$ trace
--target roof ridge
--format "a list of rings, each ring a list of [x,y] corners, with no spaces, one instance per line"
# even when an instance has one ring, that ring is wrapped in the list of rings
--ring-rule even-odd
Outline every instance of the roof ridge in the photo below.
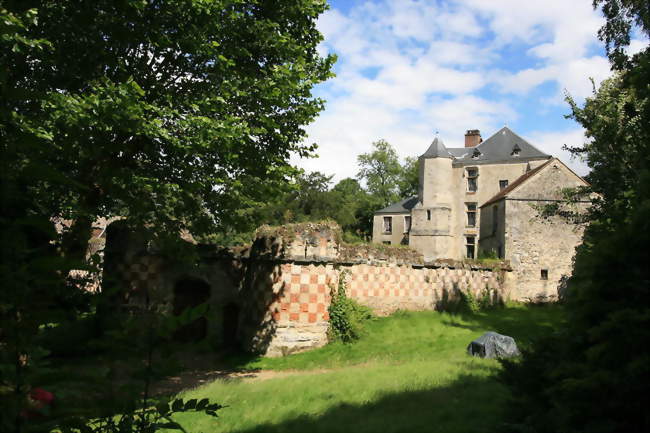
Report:
[[[385,213],[391,213],[395,214],[409,212],[416,203],[418,199],[418,195],[412,195],[390,204],[383,208],[374,212],[374,214]],[[413,204],[409,202],[414,201]]]

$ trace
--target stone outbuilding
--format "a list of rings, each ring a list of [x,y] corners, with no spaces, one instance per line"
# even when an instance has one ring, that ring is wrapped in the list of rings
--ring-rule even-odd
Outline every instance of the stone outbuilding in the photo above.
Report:
[[[557,290],[571,273],[572,261],[576,246],[582,241],[583,225],[571,220],[571,216],[582,214],[590,202],[579,201],[569,206],[563,196],[563,190],[588,185],[585,181],[571,170],[557,158],[553,158],[522,176],[482,205],[480,209],[481,224],[479,249],[485,255],[497,256],[510,261],[520,289],[520,296],[533,300],[554,299],[557,295]]]

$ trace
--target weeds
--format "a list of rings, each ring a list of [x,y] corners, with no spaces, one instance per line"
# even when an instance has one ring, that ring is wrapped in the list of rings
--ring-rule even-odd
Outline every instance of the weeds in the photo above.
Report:
[[[345,291],[345,284],[346,272],[341,272],[337,289],[332,287],[332,299],[329,308],[329,322],[328,337],[329,341],[353,342],[363,336],[365,324],[374,317],[370,308],[366,307],[347,297]]]

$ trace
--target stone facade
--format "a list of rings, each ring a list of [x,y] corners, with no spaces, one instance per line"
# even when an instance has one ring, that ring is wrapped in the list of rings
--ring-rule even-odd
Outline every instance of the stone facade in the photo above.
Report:
[[[567,221],[565,216],[545,214],[543,210],[545,205],[562,203],[562,188],[585,186],[585,182],[557,159],[553,159],[530,173],[528,177],[508,191],[488,202],[481,208],[481,250],[497,252],[510,261],[519,287],[518,296],[524,301],[557,300],[558,290],[571,273],[572,261],[576,246],[582,241],[583,225]],[[570,205],[563,204],[571,214],[579,214],[585,211],[590,202],[585,201]]]
[[[509,129],[504,127],[483,143],[477,130],[467,131],[465,149],[447,149],[437,137],[420,159],[419,194],[374,213],[373,242],[406,245],[421,253],[426,261],[441,259],[474,259],[484,254],[510,260],[522,290],[521,299],[556,299],[558,286],[569,274],[574,250],[582,237],[582,229],[560,218],[540,218],[530,207],[515,205],[514,200],[531,200],[539,205],[561,201],[560,189],[584,185],[584,181],[558,160],[541,152]],[[495,199],[513,186],[517,186],[502,203]],[[392,221],[392,234],[384,229],[388,220]],[[405,218],[411,221],[410,228],[404,227]],[[543,167],[551,167],[536,173]],[[539,269],[545,269],[544,277]]]
[[[376,212],[373,222],[373,242],[408,245],[422,254],[426,260],[476,258],[480,239],[480,206],[525,174],[548,161],[552,157],[539,151],[507,128],[503,128],[483,143],[477,130],[467,131],[465,149],[447,149],[440,139],[436,138],[427,151],[419,157],[419,187],[417,196],[395,204]],[[385,230],[387,219],[391,220],[392,230]],[[411,218],[410,227],[405,227],[404,218]],[[467,238],[473,238],[474,248],[466,247],[472,243]],[[474,217],[470,219],[469,213],[473,213]]]

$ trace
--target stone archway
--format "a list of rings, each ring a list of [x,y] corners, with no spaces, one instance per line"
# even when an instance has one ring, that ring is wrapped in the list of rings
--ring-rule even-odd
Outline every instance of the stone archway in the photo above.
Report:
[[[202,280],[194,278],[185,278],[176,282],[174,287],[173,314],[177,316],[181,314],[188,308],[193,308],[208,301],[210,296],[211,289],[208,283]],[[201,317],[177,329],[174,334],[174,338],[178,341],[183,342],[195,342],[204,339],[207,335],[207,318]]]

